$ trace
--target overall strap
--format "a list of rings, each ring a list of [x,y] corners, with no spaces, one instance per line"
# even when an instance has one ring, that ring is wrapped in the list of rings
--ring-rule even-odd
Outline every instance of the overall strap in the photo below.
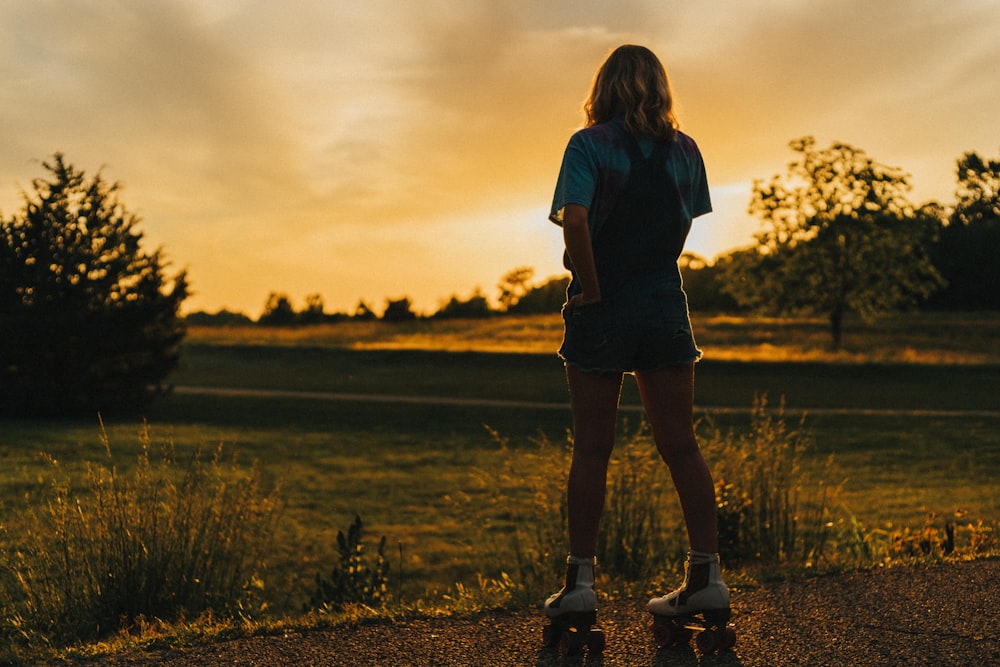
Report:
[[[624,146],[628,155],[631,164],[633,168],[637,165],[648,160],[655,165],[657,160],[665,160],[674,144],[676,140],[657,140],[648,158],[643,153],[635,136],[623,128],[618,128],[624,138]]]
[[[622,128],[618,128],[623,136],[623,144],[630,161],[630,170],[622,191],[600,228],[595,231],[592,242],[602,293],[612,294],[623,284],[633,276],[647,273],[674,259],[669,257],[673,243],[669,220],[674,196],[665,163],[674,141],[657,141],[649,157],[643,155],[637,139]]]

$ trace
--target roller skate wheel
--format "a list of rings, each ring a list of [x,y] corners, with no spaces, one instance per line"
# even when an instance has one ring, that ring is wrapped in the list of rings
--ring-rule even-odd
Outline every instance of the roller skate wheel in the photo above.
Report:
[[[559,645],[562,635],[562,630],[553,624],[549,624],[543,627],[542,638],[542,643],[544,647],[555,647]]]
[[[579,654],[586,643],[586,639],[578,632],[576,628],[570,628],[563,631],[559,643],[560,653],[564,656],[574,656]]]
[[[704,654],[711,654],[721,650],[724,637],[722,630],[718,630],[706,629],[699,633],[696,639],[696,644],[699,651]]]
[[[654,642],[657,646],[664,647],[677,647],[687,644],[690,640],[693,634],[691,630],[671,620],[654,619],[649,626],[652,633]]]
[[[657,621],[656,619],[649,622],[649,629],[652,635],[655,644],[661,647],[670,645],[672,638],[672,631],[669,624]]]
[[[727,627],[723,629],[723,635],[719,650],[723,651],[732,649],[736,645],[737,637],[735,630],[733,628]]]
[[[599,628],[592,628],[589,632],[587,644],[588,648],[591,652],[600,653],[604,651],[606,644],[606,638],[603,629]]]

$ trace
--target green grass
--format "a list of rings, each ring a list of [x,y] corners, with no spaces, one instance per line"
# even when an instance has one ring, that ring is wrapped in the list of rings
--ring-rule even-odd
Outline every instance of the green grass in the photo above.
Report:
[[[144,416],[154,445],[171,442],[181,458],[198,449],[212,451],[219,444],[238,451],[241,461],[259,461],[265,488],[280,483],[285,506],[264,586],[275,614],[296,614],[309,595],[314,574],[327,574],[337,558],[336,537],[359,513],[372,544],[385,534],[394,595],[408,602],[438,599],[458,582],[475,588],[478,574],[503,566],[490,557],[491,546],[507,541],[520,518],[510,507],[530,507],[546,473],[558,477],[560,448],[570,424],[562,366],[552,353],[553,318],[523,319],[464,324],[416,323],[403,330],[386,324],[348,332],[332,327],[285,331],[194,331],[185,347],[183,365],[171,379],[176,385],[534,401],[566,407],[519,407],[324,400],[320,398],[175,394],[152,406]],[[854,330],[848,340],[855,348],[836,354],[822,353],[822,326],[813,321],[785,322],[720,319],[701,328],[698,339],[709,355],[698,367],[697,404],[750,409],[756,395],[766,393],[773,407],[784,397],[790,422],[804,410],[816,445],[800,461],[807,473],[833,475],[830,484],[844,483],[837,499],[870,535],[896,536],[947,522],[995,525],[1000,513],[1000,417],[986,413],[1000,411],[1000,355],[986,331],[995,331],[1000,317],[919,317],[866,333]],[[84,463],[105,456],[96,416],[91,422],[39,422],[8,420],[0,424],[0,512],[9,535],[17,535],[19,518],[49,494],[52,468],[38,454],[44,451],[60,461],[64,470],[84,474]],[[143,419],[104,414],[115,463],[125,472],[135,465]],[[747,432],[750,414],[710,410],[699,412],[703,438],[716,429]],[[820,408],[905,411],[900,413],[838,414]],[[625,409],[623,432],[634,431],[639,414]],[[634,383],[627,382],[623,404],[638,405]],[[972,413],[948,416],[906,410],[964,410]],[[906,339],[901,355],[894,356],[893,334]],[[503,447],[486,426],[507,442]],[[833,454],[834,472],[825,467]]]

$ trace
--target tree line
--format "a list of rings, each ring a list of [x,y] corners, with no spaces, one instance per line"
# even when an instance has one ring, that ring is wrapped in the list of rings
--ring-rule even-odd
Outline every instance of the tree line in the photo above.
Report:
[[[837,141],[822,150],[810,136],[789,143],[796,156],[785,173],[754,182],[748,210],[763,223],[753,243],[709,262],[689,253],[680,259],[693,310],[827,317],[833,345],[839,346],[843,319],[849,312],[867,319],[904,309],[1000,310],[1000,261],[1000,163],[969,151],[957,161],[955,199],[952,204],[910,202],[910,174],[876,161],[857,148]],[[120,184],[107,182],[100,172],[89,178],[58,153],[41,163],[48,176],[33,180],[18,211],[0,221],[0,414],[91,412],[113,406],[140,407],[165,391],[164,381],[177,365],[187,323],[246,324],[250,317],[228,311],[179,315],[189,292],[186,271],[170,274],[161,250],[145,250],[137,218],[119,198]],[[257,324],[276,326],[375,318],[391,322],[430,318],[465,318],[558,311],[569,279],[555,276],[535,285],[533,268],[519,267],[502,276],[494,306],[478,288],[466,299],[453,296],[430,316],[416,314],[408,297],[388,300],[380,315],[362,300],[353,313],[326,313],[320,294],[307,296],[304,309],[296,309],[287,294],[270,294]]]
[[[199,311],[186,316],[187,323],[200,326],[228,326],[257,324],[265,326],[295,326],[352,321],[370,321],[403,322],[424,319],[475,319],[504,315],[549,313],[558,311],[564,300],[569,281],[569,276],[551,277],[538,284],[532,284],[535,272],[532,267],[518,267],[505,274],[497,286],[497,296],[493,304],[478,286],[467,299],[453,295],[431,314],[417,313],[409,296],[387,299],[381,312],[364,300],[360,300],[353,312],[327,312],[321,294],[306,295],[303,308],[297,310],[291,298],[287,293],[272,292],[268,295],[259,318],[255,320],[245,314],[224,309],[214,313]]]

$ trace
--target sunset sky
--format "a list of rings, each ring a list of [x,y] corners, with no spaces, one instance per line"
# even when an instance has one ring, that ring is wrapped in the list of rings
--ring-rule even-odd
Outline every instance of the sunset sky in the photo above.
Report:
[[[44,173],[39,162],[58,151],[79,168],[122,183],[124,203],[140,216],[150,249],[161,245],[176,269],[187,268],[194,292],[187,311],[227,308],[258,316],[269,292],[285,292],[299,308],[308,294],[321,293],[329,311],[352,311],[361,299],[380,312],[387,298],[411,297],[417,311],[432,312],[453,294],[466,299],[477,286],[492,299],[501,275],[518,266],[534,266],[537,280],[561,273],[561,234],[546,218],[563,148],[582,119],[580,107],[597,65],[620,43],[646,44],[662,58],[672,79],[682,129],[695,138],[705,155],[716,212],[697,220],[687,248],[709,258],[750,242],[759,224],[745,213],[753,180],[784,171],[791,139],[813,134],[822,148],[842,140],[912,174],[913,201],[953,201],[955,161],[968,150],[996,159],[1000,146],[1000,8],[998,0],[705,0],[700,2],[543,0],[3,0],[0,4],[0,211],[6,218],[20,208],[20,191]]]

